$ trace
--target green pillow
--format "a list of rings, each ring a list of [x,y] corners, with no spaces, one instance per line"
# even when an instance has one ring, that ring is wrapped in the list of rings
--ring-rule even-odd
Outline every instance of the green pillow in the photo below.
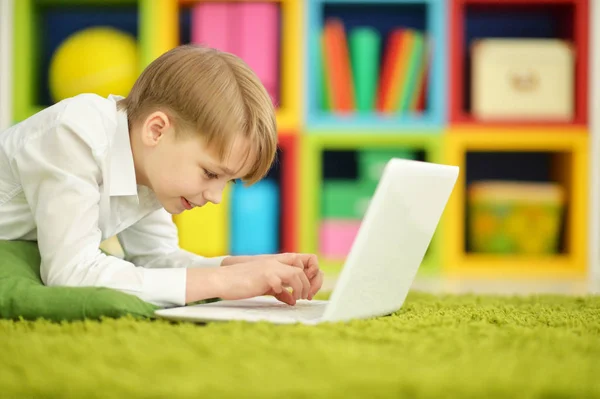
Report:
[[[0,318],[35,320],[41,318],[54,321],[67,321],[89,319],[99,319],[103,317],[117,318],[128,315],[136,317],[153,317],[153,313],[158,307],[129,294],[103,287],[46,287],[41,280],[39,268],[40,264],[40,255],[36,242],[18,241],[0,241]]]

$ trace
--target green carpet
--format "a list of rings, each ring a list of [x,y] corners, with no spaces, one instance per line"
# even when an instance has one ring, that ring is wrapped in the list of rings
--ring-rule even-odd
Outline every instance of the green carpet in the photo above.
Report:
[[[411,292],[403,309],[393,316],[373,320],[313,327],[234,323],[201,325],[127,319],[65,324],[0,320],[0,397],[84,398],[212,398],[243,397],[277,398],[386,397],[426,398],[600,398],[600,297],[573,298],[552,296],[530,297],[435,296]]]

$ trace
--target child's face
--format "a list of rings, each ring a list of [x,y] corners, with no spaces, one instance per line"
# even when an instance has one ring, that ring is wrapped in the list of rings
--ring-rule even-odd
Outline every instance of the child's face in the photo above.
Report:
[[[157,130],[151,133],[152,139],[146,141],[146,148],[143,165],[145,180],[165,209],[172,214],[178,214],[195,206],[202,206],[208,202],[216,204],[220,203],[225,186],[233,180],[246,175],[251,165],[251,157],[246,157],[248,149],[248,142],[242,137],[234,141],[229,156],[221,163],[204,144],[200,136],[191,134],[176,138],[172,128],[164,128],[161,133]]]

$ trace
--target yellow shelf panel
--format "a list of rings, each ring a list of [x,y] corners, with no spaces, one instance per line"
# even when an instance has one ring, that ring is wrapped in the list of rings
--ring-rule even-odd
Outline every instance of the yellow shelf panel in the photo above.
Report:
[[[463,253],[458,256],[454,263],[447,264],[443,273],[446,276],[477,277],[500,277],[504,278],[517,277],[534,277],[539,278],[546,277],[550,278],[561,277],[581,277],[585,270],[585,260],[574,256],[563,255],[559,255],[544,257],[534,257],[513,255],[503,256],[499,255]]]
[[[546,128],[524,127],[501,128],[495,127],[458,127],[448,129],[445,136],[447,143],[458,149],[479,150],[521,150],[525,151],[534,150],[544,151],[574,149],[587,146],[589,133],[587,129],[575,127],[550,127]]]
[[[301,126],[301,119],[302,111],[301,106],[303,97],[303,93],[302,89],[305,85],[301,77],[304,76],[302,72],[303,25],[304,17],[304,11],[303,2],[299,0],[281,0],[282,22],[282,43],[280,47],[282,52],[280,59],[281,61],[280,82],[282,102],[282,106],[277,113],[277,122],[280,130],[298,130]]]
[[[503,274],[507,272],[524,275],[534,272],[543,274],[557,271],[582,275],[586,273],[586,257],[587,245],[585,236],[587,231],[588,146],[589,138],[586,129],[572,128],[550,128],[546,129],[526,128],[486,128],[477,127],[450,129],[444,139],[445,163],[459,166],[461,171],[454,191],[449,200],[446,211],[443,271],[462,274],[464,272]],[[527,151],[556,152],[552,173],[554,180],[560,183],[567,189],[568,195],[567,201],[568,207],[565,230],[565,244],[567,255],[563,257],[539,258],[532,259],[518,256],[507,257],[486,255],[464,254],[466,183],[466,153],[472,151]]]

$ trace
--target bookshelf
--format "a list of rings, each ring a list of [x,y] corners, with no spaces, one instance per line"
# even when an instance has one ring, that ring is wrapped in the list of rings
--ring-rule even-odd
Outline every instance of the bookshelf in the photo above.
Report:
[[[599,57],[591,44],[599,41],[590,18],[598,19],[598,7],[589,0],[366,0],[264,0],[277,6],[279,35],[273,43],[277,48],[277,119],[279,127],[281,157],[270,177],[278,182],[280,193],[280,251],[316,252],[322,258],[327,271],[335,275],[343,263],[343,256],[321,256],[322,202],[330,164],[349,162],[347,172],[360,167],[361,152],[378,149],[408,152],[421,159],[462,166],[460,178],[427,255],[421,272],[499,276],[590,275],[590,258],[600,271],[600,255],[594,250],[600,237],[598,160],[600,156],[598,125],[598,87],[589,68]],[[14,2],[13,90],[9,103],[14,123],[49,105],[46,73],[49,58],[59,42],[71,33],[88,25],[107,24],[135,35],[140,49],[139,70],[169,48],[192,41],[195,6],[211,4],[245,4],[246,0],[20,0]],[[515,118],[480,120],[473,115],[471,47],[475,40],[489,38],[553,38],[570,40],[574,56],[573,91],[573,118],[562,122],[539,117],[526,121]],[[470,251],[468,208],[469,184],[485,179],[537,180],[557,183],[565,190],[567,201],[560,232],[560,251],[546,256],[483,254]],[[402,28],[424,34],[428,58],[416,71],[424,70],[426,79],[398,98],[393,109],[383,113],[376,108],[380,77],[385,66],[388,42],[395,30]],[[361,95],[371,92],[368,102],[355,96],[357,107],[351,111],[337,110],[326,87],[343,87],[331,80],[335,64],[323,54],[324,47],[340,52],[340,41],[326,41],[323,30],[331,20],[341,21],[348,44],[346,64],[354,70],[360,62],[364,71],[371,70],[370,84],[360,86]],[[369,49],[356,44],[362,40],[379,45]],[[414,102],[416,93],[425,93],[422,101]],[[587,190],[593,180],[595,190]]]
[[[51,56],[66,37],[82,29],[100,25],[112,27],[135,37],[143,47],[154,38],[141,32],[138,23],[138,6],[141,13],[148,6],[153,7],[148,0],[137,0],[126,1],[110,0],[105,2],[98,0],[77,1],[73,0],[24,0],[14,2],[14,61],[13,72],[15,88],[13,92],[14,121],[17,122],[26,118],[48,106],[53,104],[49,90],[49,66]],[[141,55],[139,66],[140,73],[146,61]],[[147,59],[150,54],[145,54]]]
[[[440,162],[461,165],[461,177],[446,210],[440,229],[441,253],[439,259],[442,273],[492,276],[559,275],[583,276],[587,273],[586,261],[587,245],[586,237],[588,201],[587,197],[589,136],[588,123],[588,2],[575,0],[536,0],[530,1],[508,0],[500,3],[488,0],[454,0],[446,2],[406,1],[309,1],[307,18],[309,27],[307,69],[307,126],[304,163],[307,167],[301,185],[319,198],[322,194],[318,172],[323,167],[318,154],[328,147],[366,146],[368,142],[377,143],[382,135],[392,136],[390,145],[401,147],[417,135],[427,133],[442,148]],[[319,72],[322,40],[320,33],[328,17],[339,18],[344,24],[349,43],[352,29],[368,24],[381,32],[390,31],[385,16],[401,15],[393,21],[397,25],[424,31],[436,40],[444,39],[447,51],[433,54],[432,58],[440,70],[431,69],[430,102],[423,115],[406,114],[384,115],[373,112],[334,112],[321,105],[323,71]],[[574,116],[570,121],[504,119],[479,120],[471,113],[471,67],[470,46],[475,40],[486,38],[554,38],[570,40],[574,51]],[[484,254],[471,252],[468,231],[468,184],[484,179],[521,181],[556,182],[566,193],[565,211],[559,234],[559,251],[555,254],[534,256],[523,254]],[[319,224],[318,203],[305,197],[304,202],[301,248],[319,252],[317,233]],[[437,112],[434,98],[437,94],[444,98],[439,100],[445,110]],[[424,23],[422,17],[427,14],[429,23]],[[356,15],[368,16],[358,21]],[[519,164],[522,170],[515,170],[515,164]],[[432,253],[437,248],[433,242]]]
[[[508,0],[501,3],[484,0],[459,0],[451,2],[449,15],[450,45],[449,129],[446,136],[446,161],[464,166],[458,186],[449,204],[449,219],[446,234],[448,238],[444,260],[448,273],[455,273],[505,275],[586,275],[587,241],[583,235],[587,225],[587,202],[589,134],[588,127],[588,7],[588,1],[537,0],[529,1]],[[542,118],[529,120],[509,119],[479,120],[472,115],[471,82],[471,44],[481,38],[555,38],[571,40],[574,53],[574,114],[571,121],[553,121]],[[491,164],[485,167],[490,178],[539,181],[557,182],[567,193],[566,212],[560,234],[560,249],[557,254],[545,256],[475,254],[468,251],[466,204],[467,179],[478,176],[476,168],[482,168],[481,162],[468,167],[469,153],[480,154],[485,151]],[[522,170],[511,174],[507,171],[520,163]],[[495,166],[492,160],[502,158]],[[537,174],[527,173],[537,169]]]
[[[88,27],[107,26],[128,34],[135,38],[138,49],[139,71],[164,52],[180,44],[193,42],[192,32],[194,25],[191,13],[200,3],[170,0],[25,0],[14,2],[14,12],[3,14],[14,19],[14,49],[14,73],[15,87],[12,91],[12,102],[2,109],[14,108],[8,124],[20,121],[52,104],[49,85],[49,66],[51,58],[60,44],[71,35]],[[276,216],[276,251],[296,252],[296,204],[298,177],[297,155],[301,100],[300,61],[301,48],[296,45],[301,34],[302,8],[299,1],[282,0],[271,2],[277,9],[277,22],[278,29],[274,44],[279,50],[277,61],[278,97],[276,102],[278,126],[280,135],[278,161],[268,176],[268,181],[275,182],[278,194]],[[222,203],[202,210],[195,210],[174,218],[179,227],[182,247],[211,256],[229,253],[233,246],[232,231],[234,222],[230,216],[233,212],[233,199],[229,189]],[[206,229],[215,232],[211,237],[206,236]],[[3,28],[10,27],[7,23]]]
[[[344,252],[351,241],[347,241],[346,248],[339,249],[334,252],[324,251],[323,231],[325,222],[344,223],[358,223],[362,219],[364,208],[374,191],[373,177],[369,177],[370,168],[379,168],[376,163],[389,157],[390,152],[398,156],[408,156],[414,159],[436,162],[442,162],[442,151],[439,141],[435,135],[412,134],[374,134],[368,131],[354,132],[350,135],[343,135],[326,131],[317,131],[303,137],[300,162],[303,166],[300,185],[301,198],[299,212],[302,216],[300,224],[300,240],[299,247],[305,252],[318,253],[326,271],[334,274],[339,272],[345,258]],[[443,242],[442,229],[438,228],[426,255],[420,273],[427,274],[439,272],[440,268]],[[340,193],[337,197],[338,204],[333,212],[324,209],[327,205],[325,192],[326,184],[336,184]],[[353,201],[348,205],[339,205],[339,197],[345,197],[344,202]],[[381,158],[369,161],[363,159],[372,154]],[[354,194],[355,189],[361,193]],[[442,219],[440,226],[445,223]]]
[[[572,121],[564,122],[556,122],[541,120],[526,121],[527,125],[545,125],[552,124],[586,126],[588,115],[588,85],[589,13],[587,1],[573,0],[508,0],[500,2],[489,0],[452,0],[450,4],[448,45],[450,49],[449,63],[450,71],[450,88],[449,115],[451,124],[478,124],[478,120],[471,115],[470,85],[471,69],[470,47],[475,40],[487,38],[558,38],[572,41],[575,54],[575,85],[575,114]],[[522,125],[525,121],[513,120],[500,120],[491,122],[487,121],[484,125]]]
[[[189,11],[197,2],[169,0],[24,0],[15,2],[15,45],[20,51],[14,53],[15,61],[14,78],[20,89],[14,91],[13,103],[15,108],[14,119],[19,121],[52,104],[48,91],[47,72],[51,56],[59,44],[71,34],[83,28],[100,25],[113,27],[133,35],[138,42],[140,55],[140,71],[159,55],[181,43],[189,42]],[[281,0],[279,10],[281,19],[287,22],[281,26],[278,46],[281,50],[278,61],[278,76],[281,81],[280,98],[277,102],[277,121],[283,132],[294,134],[298,131],[300,120],[299,116],[302,96],[300,82],[297,78],[300,74],[300,48],[296,45],[301,34],[302,13],[301,2],[292,0]]]
[[[223,196],[222,202],[217,205],[210,204],[174,216],[174,221],[178,227],[181,248],[206,256],[237,255],[280,252],[298,252],[297,241],[299,216],[297,212],[299,197],[299,161],[299,140],[296,134],[285,134],[280,137],[278,154],[274,165],[264,180],[249,188],[244,188],[242,184],[228,185]]]
[[[449,132],[445,139],[445,162],[457,165],[463,170],[448,204],[445,234],[444,263],[449,273],[480,275],[500,273],[506,276],[511,274],[540,275],[566,274],[579,275],[585,273],[587,250],[586,240],[588,195],[587,196],[589,138],[584,130],[565,135],[559,127],[552,130],[544,129],[537,131],[527,127],[516,130],[512,128],[488,128],[484,133],[478,129],[456,128]],[[466,206],[467,200],[467,183],[481,179],[500,179],[558,182],[566,191],[565,228],[561,234],[558,253],[549,255],[496,255],[475,253],[470,250],[467,240]],[[481,168],[482,162],[496,163],[495,167]],[[470,168],[470,161],[474,167]]]
[[[446,63],[446,51],[443,42],[445,31],[445,18],[446,2],[430,0],[417,1],[389,0],[375,2],[326,0],[308,0],[306,4],[307,10],[307,53],[305,63],[307,79],[306,112],[306,130],[307,134],[319,129],[343,134],[368,130],[380,133],[392,133],[400,129],[409,129],[413,132],[432,133],[443,124],[445,113],[446,82],[443,67]],[[333,112],[324,108],[321,99],[321,89],[323,77],[322,41],[321,32],[325,23],[331,19],[342,20],[348,41],[356,29],[367,28],[376,33],[380,47],[376,54],[371,54],[378,69],[383,65],[386,52],[385,44],[386,40],[394,29],[403,28],[412,29],[423,34],[431,42],[429,76],[426,105],[422,112],[412,112],[400,111],[381,114],[375,110],[369,109],[353,112]],[[353,53],[352,48],[348,48],[348,53]]]
[[[245,58],[251,66],[255,66],[254,59],[265,57],[265,48],[275,47],[276,66],[277,96],[274,101],[277,111],[277,122],[280,129],[280,134],[298,134],[302,124],[301,115],[303,92],[302,82],[299,78],[302,73],[301,67],[302,51],[300,43],[303,32],[302,28],[304,11],[302,2],[297,0],[268,0],[254,4],[268,4],[277,8],[277,28],[276,37],[266,39],[262,36],[256,40],[251,39],[244,42],[257,44],[266,41],[273,41],[272,46],[261,46],[254,50],[246,51],[246,58],[237,48],[229,47],[221,47],[225,50],[233,52]],[[169,47],[193,41],[198,42],[200,38],[193,40],[190,34],[191,16],[192,9],[201,5],[221,5],[236,6],[251,3],[243,0],[220,1],[164,0],[168,7],[174,10],[170,17],[170,25],[176,33]],[[222,25],[232,25],[225,22],[228,19],[240,21],[231,10]],[[157,23],[149,26],[159,25],[165,18],[158,15]],[[246,33],[252,35],[252,25],[247,24]],[[243,32],[237,34],[235,41],[242,41]],[[230,30],[236,27],[226,26]]]

